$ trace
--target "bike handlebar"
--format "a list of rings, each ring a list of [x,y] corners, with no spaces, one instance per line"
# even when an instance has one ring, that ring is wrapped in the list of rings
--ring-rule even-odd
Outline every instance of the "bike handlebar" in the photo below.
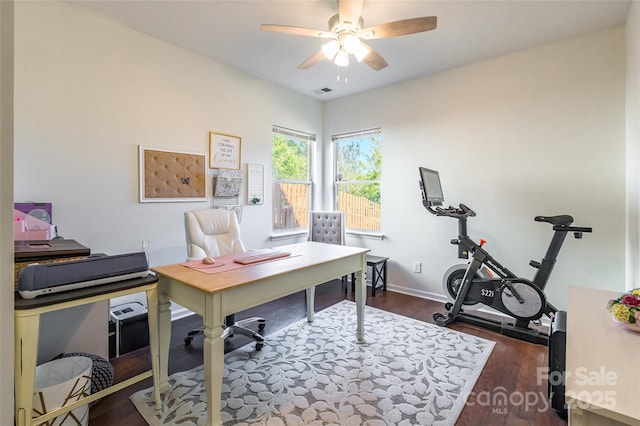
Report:
[[[476,216],[476,213],[466,205],[461,203],[458,208],[451,206],[447,208],[435,207],[435,209],[429,205],[428,209],[434,214],[440,216],[444,216],[453,217],[459,219],[465,219],[468,217],[472,217]]]
[[[570,226],[573,220],[572,216],[566,215],[560,215],[558,216],[538,216],[534,218],[534,221],[552,223],[554,231],[591,233],[593,228],[587,227],[578,227]],[[476,216],[476,213],[469,207],[462,203],[460,203],[458,208],[451,206],[444,208],[430,205],[423,199],[423,205],[433,214],[439,216],[446,216],[455,218],[461,220]]]

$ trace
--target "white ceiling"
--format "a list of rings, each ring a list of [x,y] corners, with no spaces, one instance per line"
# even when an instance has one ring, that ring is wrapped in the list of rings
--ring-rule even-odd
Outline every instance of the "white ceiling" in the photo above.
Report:
[[[433,31],[367,42],[390,63],[387,68],[377,71],[355,61],[347,68],[339,68],[326,60],[307,70],[299,70],[296,66],[318,51],[326,39],[264,32],[259,29],[261,22],[328,30],[328,19],[338,11],[338,0],[196,0],[98,1],[80,0],[72,3],[110,17],[130,27],[205,56],[257,77],[322,100],[333,99],[387,85],[450,68],[547,43],[577,36],[625,24],[631,0],[503,0],[497,1],[475,0],[470,1],[454,0],[365,0],[362,13],[365,27],[403,19],[424,16],[438,16],[438,28]],[[322,88],[332,89],[329,93],[320,92]]]

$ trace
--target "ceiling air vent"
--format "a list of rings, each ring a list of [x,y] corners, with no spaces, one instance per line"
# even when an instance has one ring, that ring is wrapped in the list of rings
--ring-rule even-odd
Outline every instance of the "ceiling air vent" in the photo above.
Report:
[[[314,92],[314,93],[319,94],[323,94],[328,93],[332,91],[332,89],[326,87],[324,88],[319,89],[315,91]]]

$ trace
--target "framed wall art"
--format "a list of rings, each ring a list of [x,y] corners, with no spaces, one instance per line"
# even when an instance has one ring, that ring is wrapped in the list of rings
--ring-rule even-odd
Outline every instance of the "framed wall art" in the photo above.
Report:
[[[249,204],[260,205],[264,203],[264,166],[260,164],[247,164],[247,173],[248,177],[247,182],[247,200]]]
[[[207,201],[207,162],[206,155],[194,153],[175,151],[171,151],[139,146],[139,202],[182,202]]]
[[[235,169],[240,169],[241,163],[241,137],[214,132],[209,132],[209,167],[212,168]]]

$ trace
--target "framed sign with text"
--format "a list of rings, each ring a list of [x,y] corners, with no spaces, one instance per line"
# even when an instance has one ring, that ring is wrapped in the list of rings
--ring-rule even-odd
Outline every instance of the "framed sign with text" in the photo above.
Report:
[[[249,204],[260,205],[264,203],[264,166],[260,164],[247,164],[247,173],[248,177],[247,182],[247,200]]]
[[[214,132],[209,132],[209,167],[212,168],[235,169],[240,169],[241,163],[241,137]]]

